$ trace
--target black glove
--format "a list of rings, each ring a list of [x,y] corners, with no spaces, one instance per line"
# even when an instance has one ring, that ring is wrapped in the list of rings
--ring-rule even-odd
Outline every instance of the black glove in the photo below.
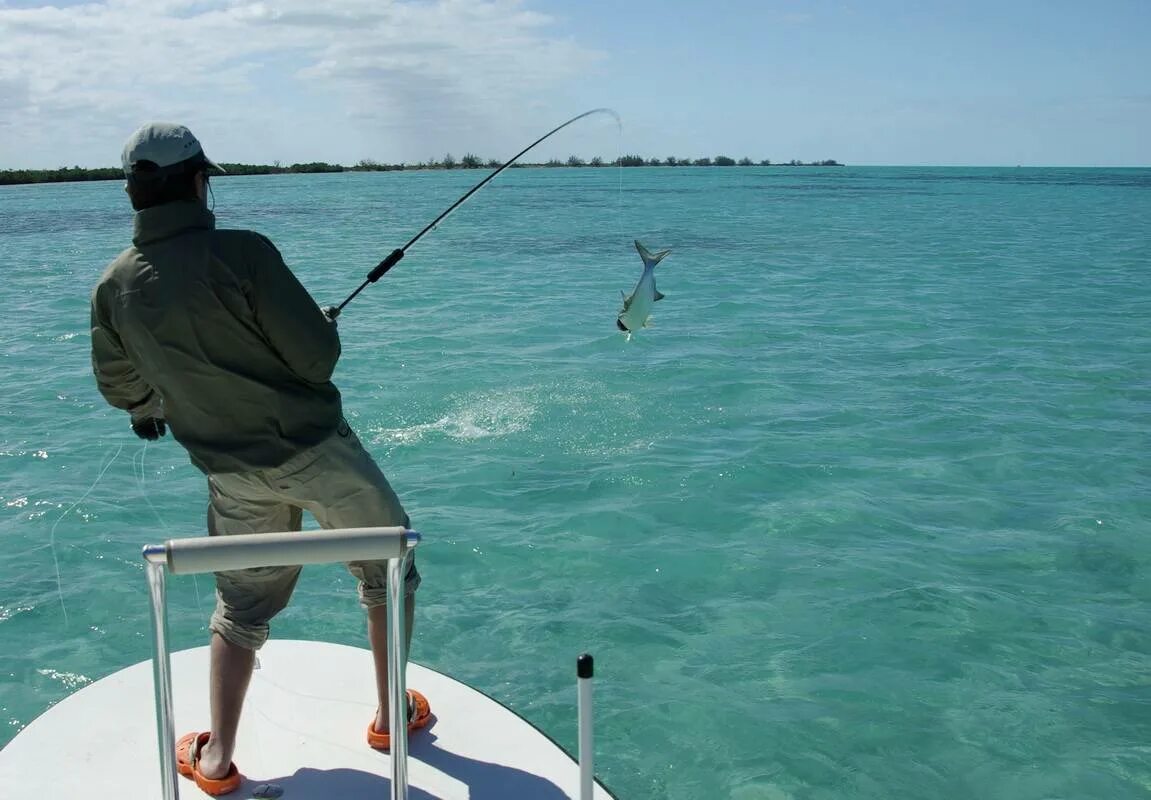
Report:
[[[148,417],[132,424],[132,430],[139,438],[154,441],[166,434],[166,424],[164,420],[159,418]]]
[[[323,307],[322,312],[327,320],[334,323],[340,313],[340,309],[336,306]]]

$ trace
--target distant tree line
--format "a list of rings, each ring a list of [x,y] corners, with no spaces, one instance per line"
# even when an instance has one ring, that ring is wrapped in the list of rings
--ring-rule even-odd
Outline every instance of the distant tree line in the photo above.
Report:
[[[324,162],[295,163],[285,167],[278,161],[270,165],[259,165],[232,163],[221,163],[228,175],[247,175],[419,170],[438,169],[461,169],[498,168],[502,162],[495,159],[483,159],[470,152],[458,159],[447,153],[440,161],[433,160],[414,164],[380,162],[365,158],[352,167]],[[774,162],[765,159],[755,162],[746,157],[737,160],[721,155],[714,158],[647,158],[637,155],[626,155],[609,161],[596,157],[587,160],[572,154],[567,160],[552,159],[542,163],[515,163],[512,168],[535,167],[589,167],[620,166],[624,167],[749,166],[843,166],[833,159],[809,162],[798,161]],[[75,166],[44,170],[0,170],[0,185],[107,180],[123,180],[123,171],[119,168],[84,168]]]
[[[118,179],[123,179],[123,170],[116,168],[100,168],[92,169],[75,167],[63,167],[52,170],[0,170],[0,185],[55,182],[68,182]]]
[[[776,162],[766,159],[756,162],[749,158],[745,157],[736,160],[728,156],[720,155],[713,158],[699,158],[693,159],[670,156],[663,159],[655,158],[646,159],[638,155],[627,155],[611,162],[612,165],[621,165],[627,167],[650,166],[722,166],[843,166],[834,159],[808,162],[793,159],[789,161]],[[572,164],[569,159],[569,166],[580,166],[583,164]]]
[[[592,167],[615,166],[633,167],[692,166],[811,166],[830,167],[843,165],[834,159],[806,162],[794,159],[789,161],[775,162],[768,159],[756,161],[744,156],[738,160],[722,155],[711,158],[680,158],[672,156],[664,158],[646,158],[642,156],[629,154],[609,161],[596,157],[586,160],[573,154],[567,160],[551,159],[542,163],[515,163],[512,167]],[[484,167],[496,168],[503,162],[493,159],[485,160],[469,152],[458,160],[449,153],[439,161],[420,162],[416,164],[381,164],[371,160],[360,161],[352,170],[450,169],[463,168],[468,169]]]

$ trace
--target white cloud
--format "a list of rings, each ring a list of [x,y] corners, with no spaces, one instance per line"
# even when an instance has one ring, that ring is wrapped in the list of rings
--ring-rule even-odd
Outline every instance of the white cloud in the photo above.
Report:
[[[171,119],[189,123],[214,158],[233,161],[310,160],[353,161],[361,157],[412,161],[467,149],[508,148],[506,138],[520,136],[526,120],[516,118],[524,108],[548,104],[547,96],[595,67],[603,56],[556,34],[554,21],[514,0],[328,0],[322,4],[311,0],[110,0],[67,7],[0,8],[0,166],[115,165],[121,144],[134,127],[148,119]]]

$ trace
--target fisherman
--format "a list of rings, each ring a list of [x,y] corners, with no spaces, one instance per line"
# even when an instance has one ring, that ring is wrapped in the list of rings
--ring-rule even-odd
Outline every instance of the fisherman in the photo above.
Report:
[[[320,309],[267,238],[249,230],[218,230],[208,205],[209,175],[224,171],[206,156],[198,139],[183,126],[153,121],[132,134],[121,153],[128,195],[135,213],[132,244],[110,264],[91,295],[93,369],[100,392],[111,405],[129,412],[135,435],[153,442],[170,430],[208,481],[208,533],[213,536],[300,530],[305,509],[325,528],[409,525],[409,519],[391,486],[343,417],[340,392],[330,380],[341,350],[334,312]],[[242,779],[232,761],[241,711],[258,650],[268,637],[270,620],[287,605],[301,569],[296,565],[216,573],[217,605],[211,618],[210,731],[185,735],[177,744],[177,769],[210,795],[235,791]],[[381,750],[390,747],[387,678],[387,562],[358,562],[347,565],[357,580],[374,659],[379,706],[367,730],[368,745]],[[419,574],[413,556],[406,574],[406,638],[410,644]],[[408,690],[409,731],[426,725],[431,714],[427,701],[418,691]]]

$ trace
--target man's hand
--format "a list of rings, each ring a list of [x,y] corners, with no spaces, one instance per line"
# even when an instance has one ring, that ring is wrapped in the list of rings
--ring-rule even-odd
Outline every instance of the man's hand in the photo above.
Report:
[[[322,312],[327,320],[333,324],[340,313],[340,309],[335,306],[328,306],[323,308],[322,307]]]
[[[142,439],[154,441],[165,435],[166,431],[166,423],[162,418],[148,417],[131,424],[132,429],[135,434]]]

